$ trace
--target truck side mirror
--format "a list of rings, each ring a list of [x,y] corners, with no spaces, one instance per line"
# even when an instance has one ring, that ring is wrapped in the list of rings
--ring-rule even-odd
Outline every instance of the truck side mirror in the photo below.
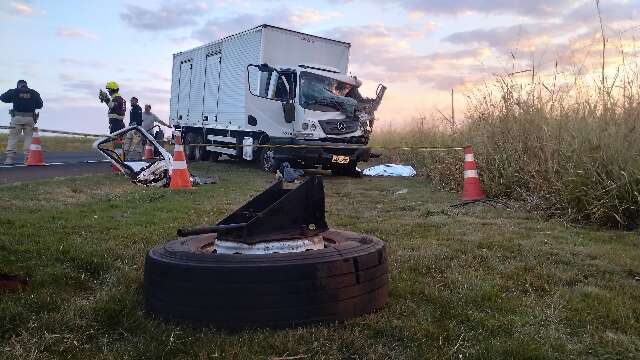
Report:
[[[286,123],[291,123],[295,121],[295,104],[292,102],[283,102],[282,104],[284,116],[284,119]]]

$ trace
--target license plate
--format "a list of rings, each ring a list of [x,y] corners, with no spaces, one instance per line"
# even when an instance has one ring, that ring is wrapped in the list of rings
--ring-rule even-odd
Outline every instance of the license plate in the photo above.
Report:
[[[332,162],[336,163],[345,164],[349,163],[350,159],[348,156],[336,155],[332,155]]]

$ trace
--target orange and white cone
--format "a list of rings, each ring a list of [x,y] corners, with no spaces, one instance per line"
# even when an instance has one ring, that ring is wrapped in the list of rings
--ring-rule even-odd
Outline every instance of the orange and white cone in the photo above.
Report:
[[[143,157],[142,159],[145,160],[149,160],[154,158],[154,150],[152,146],[150,141],[147,141],[145,145]]]
[[[118,138],[118,139],[113,140],[114,150],[118,157],[121,161],[124,161],[123,140]],[[112,164],[112,173],[121,173],[122,171],[114,164]]]
[[[462,202],[471,202],[485,200],[486,198],[482,188],[473,152],[472,146],[468,145],[464,147],[464,178],[462,198]]]
[[[170,189],[185,189],[192,188],[190,177],[188,170],[182,142],[180,133],[178,132],[176,136],[176,141],[173,158],[172,167],[170,178]]]
[[[38,129],[34,127],[34,132],[32,137],[32,141],[29,147],[29,152],[27,157],[26,166],[41,166],[45,165],[44,162],[43,153],[40,139]]]

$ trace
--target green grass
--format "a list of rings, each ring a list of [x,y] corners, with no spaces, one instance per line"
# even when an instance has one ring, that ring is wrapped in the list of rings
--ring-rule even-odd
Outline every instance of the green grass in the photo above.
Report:
[[[391,271],[390,300],[382,311],[340,324],[328,324],[283,330],[248,330],[237,332],[172,324],[154,320],[142,311],[142,283],[145,252],[154,245],[173,239],[177,227],[213,223],[268,186],[272,176],[237,164],[216,163],[190,167],[198,175],[218,174],[220,183],[186,191],[142,188],[110,175],[57,180],[0,187],[0,271],[27,274],[32,281],[27,292],[0,295],[0,358],[12,359],[47,358],[95,359],[264,359],[305,355],[309,359],[535,358],[640,358],[640,241],[638,234],[567,226],[558,222],[543,222],[523,212],[486,207],[450,208],[457,195],[435,191],[425,179],[325,178],[328,222],[334,227],[376,235],[388,243]]]
[[[91,147],[96,138],[64,136],[45,136],[41,134],[42,147],[45,152],[49,151],[62,152],[85,152],[92,151]],[[0,133],[0,153],[4,153],[7,143],[7,134]],[[22,142],[18,142],[18,149],[22,149]]]

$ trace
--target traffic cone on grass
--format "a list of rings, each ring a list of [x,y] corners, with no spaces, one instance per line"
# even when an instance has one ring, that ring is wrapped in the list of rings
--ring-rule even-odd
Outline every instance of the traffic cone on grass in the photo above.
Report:
[[[176,141],[175,145],[170,178],[170,189],[187,189],[192,187],[190,176],[188,170],[182,142],[180,132],[178,132],[176,136]]]
[[[459,207],[474,203],[486,203],[495,206],[494,203],[508,207],[505,203],[492,199],[487,199],[482,187],[479,176],[477,165],[474,156],[473,150],[471,145],[464,146],[464,170],[463,174],[464,178],[463,183],[462,201],[459,203],[452,206],[455,207]]]
[[[27,157],[26,166],[42,166],[46,164],[44,164],[43,153],[38,129],[34,128],[33,136],[32,137],[32,141],[29,147],[29,152]]]
[[[472,146],[469,145],[464,148],[464,176],[462,200],[464,202],[471,202],[485,200],[486,197],[483,191],[474,157]]]
[[[143,156],[142,160],[149,160],[154,158],[154,150],[149,141],[147,141],[145,145]]]

